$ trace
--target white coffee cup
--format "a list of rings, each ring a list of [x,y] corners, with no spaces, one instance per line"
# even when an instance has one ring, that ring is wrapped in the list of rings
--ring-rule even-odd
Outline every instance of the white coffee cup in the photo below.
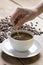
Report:
[[[8,37],[13,48],[18,51],[25,51],[29,49],[32,45],[34,41],[34,38],[32,37],[31,39],[27,40],[17,40],[12,38],[11,35],[8,35]],[[29,34],[33,36],[33,35],[32,33],[25,30],[17,30],[20,32],[24,32]],[[17,31],[13,31],[11,34],[16,32]]]

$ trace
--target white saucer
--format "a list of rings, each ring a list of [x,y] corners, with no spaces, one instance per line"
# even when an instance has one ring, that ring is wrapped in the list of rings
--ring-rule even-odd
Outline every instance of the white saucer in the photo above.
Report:
[[[40,44],[35,40],[31,48],[24,52],[17,51],[14,49],[13,48],[10,43],[9,39],[5,39],[7,40],[3,41],[2,46],[2,51],[3,51],[7,54],[11,56],[21,58],[25,58],[32,57],[40,53]]]

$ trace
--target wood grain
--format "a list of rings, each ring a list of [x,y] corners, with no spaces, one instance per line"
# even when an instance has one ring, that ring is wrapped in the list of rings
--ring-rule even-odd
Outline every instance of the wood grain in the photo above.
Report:
[[[41,46],[41,50],[40,54],[36,56],[31,58],[25,58],[27,59],[22,58],[24,59],[19,58],[11,57],[6,54],[3,52],[2,53],[1,46],[0,44],[0,65],[43,65],[43,35],[39,36],[41,37],[35,36],[35,39],[39,42]],[[19,5],[13,4],[15,3],[10,2],[10,0],[0,0],[0,18],[11,15]],[[41,0],[34,0],[36,1],[32,0],[23,0],[25,1],[21,0],[16,0],[16,2],[20,3],[24,6],[29,7],[36,5],[36,3],[37,3]],[[38,18],[35,20],[33,21],[39,21],[39,25],[42,29],[43,27],[43,19],[39,18]],[[25,2],[25,3],[24,4],[24,2]],[[30,3],[31,3],[31,4],[30,5]],[[6,6],[5,7],[5,5],[6,5]],[[42,17],[43,17],[43,16],[42,15]]]

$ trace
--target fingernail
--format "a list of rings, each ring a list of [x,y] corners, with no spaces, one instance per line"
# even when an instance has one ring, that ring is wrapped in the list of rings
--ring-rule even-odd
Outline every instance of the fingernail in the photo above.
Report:
[[[17,26],[14,26],[14,29],[17,30],[19,29],[19,26],[15,25]]]

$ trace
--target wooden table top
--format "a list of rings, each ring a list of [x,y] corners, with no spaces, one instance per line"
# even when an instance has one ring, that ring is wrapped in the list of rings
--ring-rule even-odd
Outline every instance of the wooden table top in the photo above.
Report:
[[[2,43],[0,43],[0,65],[43,65],[43,35],[39,36],[34,36],[35,39],[40,43],[41,47],[40,55],[39,53],[38,55],[31,58],[25,58],[27,59],[22,58],[24,59],[12,57],[8,55],[3,52],[2,53],[1,46]],[[2,3],[2,0],[0,0],[0,4],[1,2],[0,7],[0,18],[11,15],[13,13],[10,13],[15,11],[15,9],[20,5],[17,5],[13,3],[8,0],[4,0]],[[34,22],[34,25],[37,20],[39,23],[38,27],[37,28],[37,29],[40,28],[43,30],[43,14],[41,14],[40,17],[38,17],[31,21]],[[35,1],[29,0],[30,1],[34,2]],[[38,0],[35,2],[37,3]],[[21,0],[16,0],[19,1]],[[6,8],[5,6],[6,4]],[[10,4],[9,5],[9,3],[10,3]],[[33,4],[32,3],[32,5],[33,5]],[[5,11],[5,12],[4,13],[4,11]]]

